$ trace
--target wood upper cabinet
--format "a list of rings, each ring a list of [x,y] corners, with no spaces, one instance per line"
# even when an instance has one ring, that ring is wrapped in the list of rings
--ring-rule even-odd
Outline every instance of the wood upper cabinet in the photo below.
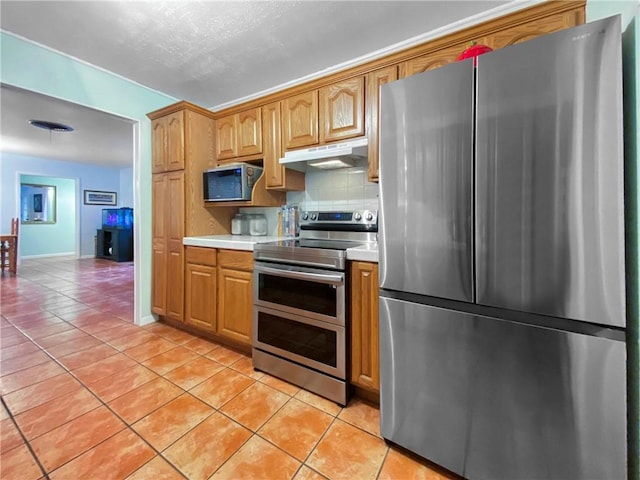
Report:
[[[478,43],[482,43],[490,47],[495,50],[526,41],[546,34],[551,33],[582,24],[584,23],[584,11],[581,7],[576,9],[564,12],[537,20],[531,21],[502,30],[478,40]]]
[[[215,144],[217,160],[232,158],[237,157],[237,115],[230,115],[232,116],[217,119],[215,123],[216,139]]]
[[[239,157],[262,154],[262,124],[261,108],[255,108],[236,114],[221,118],[216,121],[216,156],[217,160],[224,160]]]
[[[326,86],[319,90],[319,102],[320,108],[319,112],[320,126],[320,144],[365,135],[365,130],[364,118],[365,114],[364,102],[365,96],[365,78],[361,76]]]
[[[284,153],[282,148],[281,131],[281,107],[280,102],[275,102],[262,107],[263,151],[264,155],[263,160],[264,174],[266,178],[266,188],[277,190],[305,190],[304,173],[285,168],[278,162]]]
[[[411,59],[400,64],[400,78],[405,78],[409,76],[431,70],[455,62],[460,53],[467,47],[463,42],[450,47],[442,49]]]
[[[253,306],[253,257],[251,252],[228,250],[218,250],[218,306],[217,333],[236,342],[246,345],[251,345]]]
[[[371,391],[379,393],[379,357],[378,300],[379,285],[378,280],[378,265],[374,263],[362,262],[351,262],[351,323],[352,327],[351,334],[351,374],[350,379],[351,383]]]
[[[504,21],[500,19],[495,20],[495,30],[488,34],[482,34],[475,38],[470,39],[480,44],[484,44],[495,50],[538,37],[543,35],[579,25],[584,23],[584,4],[567,2],[563,4],[559,1],[556,6],[562,10],[550,10],[543,16],[533,19],[522,16],[527,15],[527,11],[516,12],[509,17],[509,23],[514,26],[504,27]],[[468,40],[462,40],[449,47],[439,49],[406,61],[400,64],[400,77],[404,78],[411,75],[443,66],[456,60],[459,55],[469,46]],[[549,2],[549,6],[541,5],[540,8],[551,9],[556,8]],[[463,31],[459,36],[465,35],[469,39],[469,32]]]
[[[184,169],[185,161],[184,120],[184,111],[179,111],[156,119],[152,121],[152,172],[157,173]]]
[[[368,74],[366,80],[366,108],[367,126],[368,148],[368,179],[372,182],[378,181],[379,169],[379,129],[380,107],[380,86],[398,79],[398,66],[392,66],[377,70]]]
[[[315,90],[290,97],[281,101],[282,115],[282,136],[285,150],[303,147],[319,143],[318,124],[318,91]]]
[[[243,156],[260,154],[263,150],[262,129],[262,123],[261,108],[256,108],[237,114],[238,124],[237,146],[238,150],[238,156]]]
[[[216,259],[216,249],[187,246],[185,250],[185,323],[206,331],[216,332],[217,304],[217,282]]]

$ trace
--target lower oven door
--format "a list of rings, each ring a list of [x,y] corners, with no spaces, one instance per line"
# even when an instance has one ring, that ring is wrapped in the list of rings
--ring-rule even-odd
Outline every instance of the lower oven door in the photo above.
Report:
[[[255,305],[253,324],[253,347],[259,349],[333,376],[342,379],[346,379],[346,348],[345,327],[293,314]]]
[[[281,264],[254,262],[254,305],[277,309],[281,311],[301,315],[305,317],[344,326],[345,322],[345,299],[346,291],[345,272],[318,269]]]

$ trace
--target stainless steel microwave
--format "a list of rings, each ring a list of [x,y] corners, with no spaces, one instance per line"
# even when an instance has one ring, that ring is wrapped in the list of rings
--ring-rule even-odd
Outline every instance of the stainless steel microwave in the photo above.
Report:
[[[264,168],[244,163],[236,163],[214,168],[203,173],[203,195],[205,201],[236,201],[251,200],[252,191],[256,181],[262,174]]]

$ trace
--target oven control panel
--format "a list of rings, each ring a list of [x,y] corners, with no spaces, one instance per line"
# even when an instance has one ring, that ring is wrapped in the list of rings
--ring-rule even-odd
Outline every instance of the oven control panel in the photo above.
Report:
[[[345,227],[353,226],[366,227],[367,230],[377,230],[377,211],[369,210],[357,210],[353,211],[303,211],[300,216],[300,226],[307,229],[315,227],[328,226],[332,226],[338,229]]]

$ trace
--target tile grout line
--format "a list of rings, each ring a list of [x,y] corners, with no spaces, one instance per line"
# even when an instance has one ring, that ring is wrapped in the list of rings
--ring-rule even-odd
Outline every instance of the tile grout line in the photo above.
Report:
[[[288,396],[288,400],[275,411],[254,431],[241,424],[223,412],[205,402],[204,403],[208,405],[213,409],[212,413],[197,424],[192,427],[163,450],[164,451],[177,442],[203,422],[207,420],[212,415],[218,412],[224,417],[250,431],[253,434],[246,440],[249,441],[253,436],[257,436],[275,447],[280,451],[284,453],[288,456],[300,462],[300,465],[296,471],[296,474],[305,466],[315,472],[317,472],[306,463],[317,447],[320,442],[324,439],[330,429],[335,424],[336,419],[340,420],[344,423],[356,428],[378,439],[378,436],[360,426],[339,418],[340,413],[343,409],[342,407],[337,414],[333,415],[325,411],[318,407],[298,398],[294,395],[291,395],[267,384],[262,381],[263,377],[259,379],[251,377],[240,371],[233,368],[234,365],[243,359],[238,359],[228,365],[220,364],[224,368],[217,373],[222,373],[225,369],[230,370],[253,380],[253,382],[245,388],[226,401],[220,408],[227,404],[240,395],[249,388],[259,382],[260,384],[282,393]],[[281,448],[271,442],[267,439],[261,436],[259,432],[261,428],[283,409],[293,398],[307,405],[333,417],[325,430],[313,446],[311,450],[304,460],[301,461]],[[218,363],[219,363],[205,355],[216,349],[215,348],[203,354],[184,346],[184,344],[189,342],[178,343],[170,338],[166,337],[160,333],[156,333],[151,330],[146,330],[157,336],[174,344],[172,348],[181,347],[186,348],[195,353],[197,356],[189,361],[175,367],[168,371],[161,374],[141,363],[155,356],[160,355],[167,352],[162,352],[140,361],[132,357],[129,357],[125,350],[115,349],[114,355],[121,353],[126,357],[132,359],[137,365],[141,365],[158,376],[156,378],[162,378],[176,386],[182,390],[181,395],[188,393],[199,400],[201,400],[190,392],[199,385],[207,381],[210,377],[195,385],[191,386],[190,390],[186,390],[164,376],[176,369],[200,358],[203,358]],[[63,369],[69,373],[87,390],[103,405],[110,411],[128,427],[139,437],[148,444],[148,442],[135,431],[130,424],[125,421],[109,407],[109,405],[88,388],[82,380],[75,376],[75,374],[63,364],[51,355],[46,349],[42,349],[48,356],[53,358],[54,361],[63,367]],[[72,323],[72,321],[58,316],[59,315],[52,312],[54,316],[59,318],[63,321],[100,341],[100,345],[106,345],[112,348],[114,347],[107,341],[102,340],[91,333],[84,330],[79,326]],[[160,452],[150,445],[149,445],[152,449],[154,451],[182,475],[176,467]],[[376,477],[377,478],[389,452],[389,448],[387,448],[385,455],[379,468]],[[66,296],[79,304],[83,304],[92,309],[97,309],[75,298]],[[217,471],[247,442],[244,442],[228,459],[215,470]],[[157,410],[167,403],[150,412],[142,418],[144,418]],[[126,319],[122,319],[116,315],[115,316],[126,323]],[[145,383],[136,387],[138,388],[150,382],[145,382]],[[32,342],[39,346],[37,343],[27,336]],[[86,348],[85,350],[99,346],[95,345],[95,346]],[[136,471],[148,463],[148,462],[139,467]],[[110,315],[113,313],[107,312],[102,312]],[[67,315],[67,313],[63,311],[62,315]],[[138,345],[135,345],[129,348],[135,348]],[[196,336],[194,335],[194,338],[203,338]],[[68,312],[68,314],[72,314],[74,312]],[[121,395],[129,393],[130,392],[126,392]],[[124,337],[128,335],[123,335]]]
[[[81,386],[86,390],[108,410],[125,425],[125,428],[104,439],[100,442],[88,449],[71,458],[54,469],[50,474],[89,451],[97,447],[108,440],[112,438],[119,433],[126,429],[130,430],[146,444],[150,447],[155,454],[167,460],[159,451],[144,438],[126,421],[119,415],[101,398],[95,393],[78,377],[69,369],[56,358],[38,344],[29,335],[22,332],[25,336],[39,348],[56,363],[64,369],[69,374],[80,383]],[[49,478],[48,474],[44,468],[21,430],[13,418],[13,415],[4,402],[4,398],[0,397],[3,404],[19,432],[42,471],[45,472],[45,476],[48,480]],[[50,430],[52,431],[75,420],[89,412],[86,412]],[[170,462],[168,462],[178,473],[186,479],[187,477],[181,472]],[[131,359],[140,365],[157,375],[157,374],[150,369],[136,361],[135,359]],[[135,471],[148,463],[147,461],[145,464],[139,466]],[[8,321],[16,328],[21,329],[15,326],[9,319]],[[150,381],[139,385],[140,386],[150,383]],[[47,434],[46,432],[41,435]],[[183,388],[185,394],[189,392],[185,392]],[[93,409],[89,411],[96,410]],[[150,462],[153,458],[149,460]],[[129,473],[133,474],[134,472]]]
[[[4,398],[0,395],[0,401],[3,407],[6,411],[14,426],[20,435],[23,441],[23,444],[26,446],[35,462],[42,473],[44,478],[49,479],[48,473],[41,463],[38,457],[32,447],[30,443],[27,439],[22,431],[19,427],[15,419],[13,413],[9,409],[5,402]],[[19,448],[17,446],[13,448]],[[11,449],[7,451],[14,450]]]

